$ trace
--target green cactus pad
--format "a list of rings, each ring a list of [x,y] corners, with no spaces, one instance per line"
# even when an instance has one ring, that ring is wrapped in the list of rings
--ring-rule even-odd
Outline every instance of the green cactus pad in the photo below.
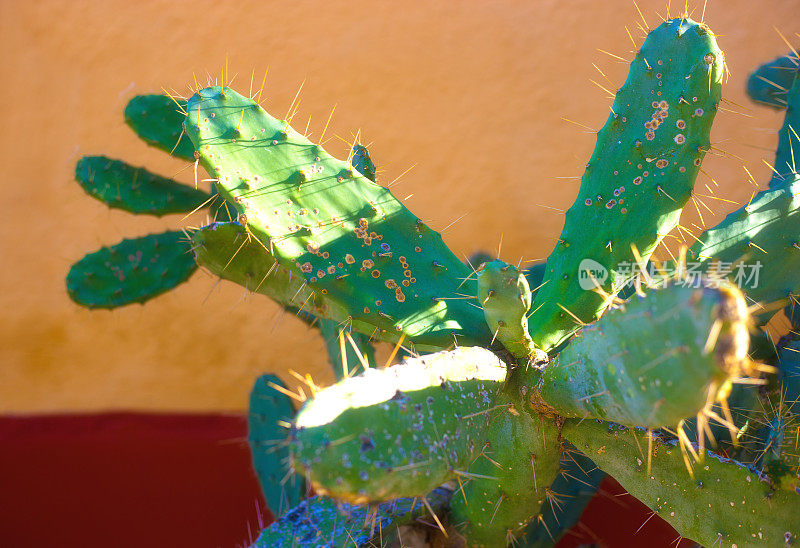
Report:
[[[487,343],[491,337],[480,310],[455,296],[476,294],[476,283],[469,270],[443,243],[440,236],[412,214],[386,189],[378,186],[348,164],[334,158],[281,121],[271,117],[253,101],[227,88],[214,87],[199,91],[189,101],[185,129],[195,145],[206,170],[219,180],[216,187],[224,197],[236,205],[250,232],[262,241],[284,267],[300,269],[310,289],[345,308],[357,328],[358,322],[374,327],[363,331],[369,336],[394,341],[404,334],[422,349],[450,348],[455,340],[462,345]]]
[[[463,347],[456,350],[408,359],[403,363],[383,369],[369,369],[359,376],[346,379],[319,392],[307,402],[296,417],[293,450],[294,465],[306,472],[316,491],[357,503],[386,500],[404,496],[419,496],[455,477],[457,470],[465,471],[480,452],[487,433],[490,415],[497,402],[496,394],[506,377],[506,368],[492,353],[484,349]]]
[[[504,407],[493,415],[487,443],[480,456],[469,469],[469,475],[463,487],[463,496],[456,494],[451,502],[451,519],[466,539],[468,546],[491,548],[511,544],[516,537],[520,536],[551,493],[550,486],[559,471],[559,447],[557,427],[552,420],[538,416],[506,397],[498,402]]]
[[[537,387],[538,397],[556,412],[563,417],[592,417],[646,427],[674,426],[683,419],[696,415],[729,379],[749,373],[746,361],[749,337],[747,330],[747,308],[741,293],[734,288],[693,287],[673,285],[651,292],[645,297],[636,296],[621,309],[609,312],[598,322],[583,329],[545,370]]]
[[[189,213],[202,206],[211,197],[208,193],[160,176],[141,168],[134,167],[124,162],[101,156],[82,157],[76,165],[75,175],[76,180],[89,195],[105,203],[110,207],[120,209],[134,213],[160,216],[177,213]]]
[[[694,465],[692,477],[687,471],[682,453],[676,442],[656,437],[652,444],[651,469],[648,473],[648,444],[645,432],[635,433],[631,430],[590,420],[583,421],[569,420],[563,427],[562,434],[620,483],[625,489],[673,526],[683,537],[690,538],[708,547],[717,545],[742,547],[791,545],[800,538],[800,495],[776,490],[755,470],[709,452],[703,461]]]
[[[194,147],[189,138],[183,133],[183,122],[185,118],[186,101],[178,99],[174,100],[166,95],[150,94],[136,96],[131,99],[125,109],[124,115],[126,124],[143,140],[150,145],[165,151],[178,158],[194,162]]]
[[[800,150],[800,80],[796,79],[788,94],[789,105],[779,136],[779,144],[775,160],[775,171],[770,181],[769,188],[756,194],[747,204],[729,215],[718,225],[702,234],[699,239],[690,249],[691,256],[703,263],[704,268],[730,280],[741,288],[750,300],[766,305],[785,299],[790,307],[792,296],[800,293],[800,279],[797,275],[800,267],[800,179],[795,170],[795,149]],[[765,323],[775,311],[767,306],[753,310],[754,317]]]
[[[286,388],[279,378],[273,375],[263,375],[256,380],[250,395],[248,415],[248,439],[253,459],[253,465],[259,479],[267,504],[274,516],[280,516],[286,510],[294,507],[304,498],[306,491],[303,477],[288,473],[289,450],[287,440],[289,431],[288,426],[294,414],[294,408],[289,397],[275,389],[272,384]]]
[[[548,352],[579,328],[578,320],[587,324],[595,321],[609,303],[606,297],[593,291],[594,283],[588,272],[607,293],[613,294],[632,277],[631,265],[637,260],[630,246],[635,245],[645,263],[661,239],[677,225],[681,210],[691,194],[703,157],[710,147],[709,132],[719,103],[724,64],[723,55],[707,27],[687,19],[673,19],[662,24],[651,32],[632,63],[627,80],[616,96],[607,123],[598,133],[596,147],[583,176],[578,197],[566,214],[564,228],[556,247],[548,257],[544,285],[535,296],[529,328],[536,346]]]
[[[169,231],[134,239],[126,239],[117,244],[86,255],[71,267],[66,279],[68,294],[73,301],[88,308],[102,308],[111,309],[133,303],[142,303],[167,291],[186,281],[198,267],[191,254],[186,235],[180,231]]]
[[[312,293],[306,286],[304,278],[294,269],[287,269],[277,263],[272,255],[253,237],[248,235],[245,228],[235,222],[227,223],[218,222],[198,229],[192,235],[192,247],[197,263],[219,277],[232,281],[252,291],[268,296],[288,310],[304,318],[310,315],[310,322],[318,326],[325,341],[336,378],[340,379],[343,373],[339,337],[340,326],[345,324],[347,317],[345,312],[317,294]],[[367,363],[374,367],[374,351],[367,336],[354,332],[350,335]],[[364,368],[348,340],[346,345],[348,370],[352,373],[359,373]],[[329,320],[314,314],[325,314],[339,320]]]
[[[498,259],[484,264],[478,268],[478,302],[483,308],[486,321],[491,331],[496,334],[495,338],[505,346],[517,359],[528,359],[536,350],[528,331],[527,314],[531,304],[531,292],[526,278],[517,268]]]
[[[751,74],[747,81],[746,90],[752,100],[759,103],[781,109],[786,108],[787,102],[787,91],[791,87],[798,70],[798,60],[796,56],[790,54],[776,58],[770,62],[763,64]]]
[[[340,548],[344,546],[359,548],[371,548],[375,546],[384,546],[383,540],[399,526],[408,524],[428,513],[427,507],[420,497],[399,499],[374,506],[359,505],[337,502],[325,496],[315,496],[304,501],[278,519],[262,532],[251,548]],[[452,495],[452,490],[441,486],[426,495],[425,499],[435,513],[443,513]]]
[[[715,227],[706,231],[690,249],[690,254],[700,261],[702,270],[726,277],[745,292],[749,301],[769,305],[800,293],[800,280],[797,274],[800,270],[800,177],[792,181],[787,181],[782,186],[760,192],[746,205],[729,215]],[[755,308],[752,313],[763,321],[767,320],[776,312],[768,307]]]

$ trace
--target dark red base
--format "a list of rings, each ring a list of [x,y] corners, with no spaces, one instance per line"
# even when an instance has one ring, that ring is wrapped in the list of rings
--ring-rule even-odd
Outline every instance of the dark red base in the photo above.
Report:
[[[158,415],[117,413],[96,415],[41,416],[0,419],[0,547],[114,547],[119,548],[170,547],[215,548],[247,545],[265,523],[272,521],[251,466],[246,437],[246,419],[241,416],[200,415]]]
[[[115,413],[94,415],[67,415],[0,418],[0,546],[18,548],[37,547],[82,548],[105,547],[126,548],[159,547],[224,548],[245,546],[272,517],[267,509],[251,466],[244,417],[228,415],[165,415]],[[572,548],[587,543],[620,548],[674,546],[678,533],[609,479],[602,484],[602,493],[591,502],[580,524],[559,544],[559,548]]]

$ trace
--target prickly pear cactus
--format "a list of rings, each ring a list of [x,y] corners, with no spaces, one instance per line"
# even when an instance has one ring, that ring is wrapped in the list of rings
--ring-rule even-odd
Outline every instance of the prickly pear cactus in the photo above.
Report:
[[[619,272],[619,265],[646,261],[665,235],[676,227],[682,209],[690,197],[704,156],[710,146],[710,130],[721,96],[724,57],[709,29],[688,19],[672,19],[650,33],[632,63],[628,78],[617,94],[606,124],[598,133],[595,151],[587,165],[576,201],[566,214],[564,229],[548,259],[543,284],[534,301],[535,310],[530,319],[533,338],[539,348],[550,351],[585,323],[594,322],[609,304],[607,294],[614,294],[631,278],[629,274]],[[595,284],[606,293],[590,291]]]
[[[165,214],[214,204],[228,215],[181,238],[174,232],[104,249],[77,262],[67,277],[70,296],[87,307],[113,307],[146,300],[184,281],[198,264],[217,276],[269,297],[316,328],[323,335],[337,382],[323,389],[307,378],[303,393],[293,394],[276,378],[258,380],[250,404],[250,438],[256,468],[277,521],[262,532],[254,546],[385,546],[425,523],[435,545],[552,546],[576,520],[606,472],[683,535],[707,546],[782,546],[797,543],[800,535],[800,425],[795,407],[800,396],[800,324],[795,307],[800,289],[800,186],[795,161],[800,94],[795,57],[782,58],[757,70],[747,87],[755,101],[786,109],[771,181],[750,202],[707,231],[672,265],[673,275],[647,273],[644,268],[655,248],[677,224],[709,147],[711,126],[720,101],[725,59],[710,28],[683,15],[652,30],[633,60],[627,80],[617,94],[555,248],[546,261],[525,271],[485,255],[478,264],[460,262],[439,236],[375,181],[377,169],[366,147],[355,142],[349,158],[341,161],[248,98],[223,85],[197,90],[188,100],[151,96],[135,97],[126,110],[126,122],[148,143],[206,170],[214,186],[209,195],[106,158],[92,157],[79,161],[77,179],[93,197],[136,213]],[[794,329],[776,344],[760,329],[781,308]],[[386,367],[376,367],[373,342],[394,344]],[[685,258],[700,260],[702,276],[688,276]],[[305,401],[293,419],[289,395]],[[757,284],[741,273],[758,265]],[[308,485],[317,495],[301,501]]]

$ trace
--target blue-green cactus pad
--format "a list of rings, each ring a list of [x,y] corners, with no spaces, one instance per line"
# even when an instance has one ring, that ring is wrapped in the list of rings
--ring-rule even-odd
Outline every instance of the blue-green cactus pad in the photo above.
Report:
[[[798,70],[798,58],[792,54],[787,54],[762,65],[755,70],[748,78],[746,90],[750,98],[754,101],[762,104],[780,109],[785,108],[787,103],[787,91],[791,87]]]
[[[88,194],[111,207],[139,214],[147,214],[159,216],[177,213],[189,213],[200,207],[209,200],[211,194],[150,172],[143,168],[132,166],[124,162],[102,156],[90,156],[81,158],[76,165],[75,175],[77,181]]]
[[[280,516],[286,510],[294,507],[302,500],[306,493],[305,480],[300,476],[289,473],[288,427],[295,413],[292,403],[288,396],[275,389],[272,385],[286,387],[276,375],[263,375],[256,380],[250,395],[248,414],[248,441],[253,459],[253,464],[264,494],[267,504],[274,516]]]
[[[143,140],[150,145],[165,151],[178,158],[190,161],[194,160],[194,147],[189,138],[183,133],[183,122],[185,118],[186,100],[174,99],[165,95],[149,94],[136,96],[131,99],[125,109],[124,115],[126,124]]]
[[[126,239],[117,244],[86,255],[71,267],[66,279],[68,294],[73,301],[88,308],[104,308],[111,309],[133,303],[143,303],[175,287],[188,279],[197,267],[190,251],[188,238],[182,231],[169,231],[133,239]]]

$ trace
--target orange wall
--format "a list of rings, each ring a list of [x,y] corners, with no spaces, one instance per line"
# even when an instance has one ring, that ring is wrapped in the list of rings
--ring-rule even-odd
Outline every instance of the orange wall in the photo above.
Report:
[[[599,129],[611,102],[589,79],[604,81],[591,64],[599,65],[616,87],[623,82],[628,67],[595,49],[602,48],[630,59],[632,46],[623,25],[627,25],[641,45],[636,8],[629,1],[540,0],[444,2],[217,1],[59,1],[19,2],[0,0],[0,47],[4,77],[0,90],[2,170],[0,174],[0,412],[121,408],[243,410],[252,381],[259,372],[310,371],[323,383],[330,379],[322,342],[293,317],[276,317],[278,308],[260,295],[244,297],[243,289],[198,274],[186,285],[145,305],[90,313],[69,302],[63,281],[70,264],[100,245],[182,224],[178,216],[158,220],[111,211],[86,196],[72,180],[73,165],[81,155],[103,153],[172,176],[185,166],[138,141],[122,122],[122,109],[131,95],[167,89],[185,91],[195,75],[205,81],[207,70],[218,76],[228,57],[235,87],[248,92],[252,70],[258,80],[269,66],[266,107],[283,115],[303,80],[302,103],[295,123],[319,133],[332,105],[338,104],[329,133],[349,137],[360,127],[387,183],[416,163],[394,190],[416,214],[440,229],[466,212],[443,236],[458,254],[497,247],[503,234],[502,257],[509,261],[546,257],[561,228],[562,216],[552,208],[568,208],[577,190],[576,180],[556,178],[580,175],[594,145],[594,135],[561,120],[563,116]],[[771,159],[781,115],[749,105],[743,93],[744,78],[756,65],[786,51],[773,26],[790,35],[797,31],[796,2],[789,0],[711,0],[705,16],[727,54],[731,75],[723,93],[745,114],[720,113],[712,138],[730,155],[709,156],[703,167],[718,180],[720,197],[747,201],[754,189],[742,168],[742,158],[759,181],[766,181],[768,169],[760,158]],[[639,0],[646,19],[654,26],[665,2]],[[708,223],[734,206],[708,200],[716,215],[705,214]],[[333,154],[346,155],[346,145],[335,139],[328,144]],[[176,177],[191,182],[191,170]]]

